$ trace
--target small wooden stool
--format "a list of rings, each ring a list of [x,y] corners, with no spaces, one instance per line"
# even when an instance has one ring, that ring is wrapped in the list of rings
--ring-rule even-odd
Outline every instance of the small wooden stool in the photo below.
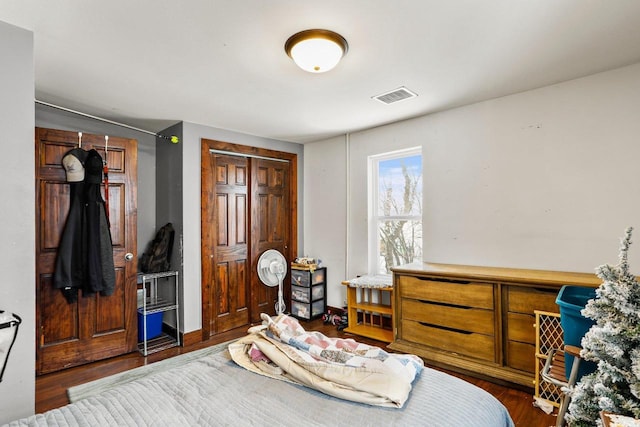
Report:
[[[344,329],[347,332],[390,343],[394,340],[393,325],[393,286],[353,286],[350,281],[344,281],[341,283],[347,287],[347,303],[348,327]],[[385,327],[383,321],[385,316],[390,317],[391,323],[391,329]],[[389,305],[382,302],[387,294],[389,298]],[[358,281],[366,281],[366,276],[361,276]],[[361,321],[359,321],[359,312],[361,315]]]

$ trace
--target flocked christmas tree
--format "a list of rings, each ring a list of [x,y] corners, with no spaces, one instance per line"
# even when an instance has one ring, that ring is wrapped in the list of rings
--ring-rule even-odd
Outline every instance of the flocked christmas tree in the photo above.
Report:
[[[583,377],[574,389],[566,418],[570,426],[601,426],[599,411],[605,411],[640,418],[640,285],[629,271],[628,252],[631,241],[632,228],[628,228],[620,248],[619,262],[616,266],[606,265],[600,266],[596,273],[603,282],[596,291],[597,298],[589,301],[582,311],[582,315],[596,322],[586,334],[582,341],[582,359],[598,362],[596,371]]]

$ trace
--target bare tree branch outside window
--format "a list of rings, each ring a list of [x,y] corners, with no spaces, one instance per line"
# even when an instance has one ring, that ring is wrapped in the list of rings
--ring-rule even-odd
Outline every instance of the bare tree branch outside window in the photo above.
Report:
[[[422,184],[421,161],[417,162],[421,167],[415,167],[416,161],[412,162],[413,167],[409,167],[403,158],[392,160],[399,163],[399,173],[386,173],[379,169],[379,196],[378,218],[380,269],[381,273],[390,273],[391,267],[408,263],[421,259],[422,255]]]

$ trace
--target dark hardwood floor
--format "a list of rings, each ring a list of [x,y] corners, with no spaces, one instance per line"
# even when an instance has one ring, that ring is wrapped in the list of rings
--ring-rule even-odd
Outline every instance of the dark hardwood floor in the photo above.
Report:
[[[37,377],[36,382],[36,412],[43,412],[69,403],[65,391],[70,387],[137,367],[145,365],[180,354],[185,353],[245,335],[247,327],[240,329],[221,334],[208,341],[185,347],[176,347],[152,354],[145,358],[137,352]],[[448,371],[446,372],[464,379],[489,392],[502,402],[509,411],[517,427],[546,427],[555,425],[556,419],[554,415],[548,415],[532,405],[533,399],[530,392],[515,389],[483,380]],[[319,330],[328,336],[339,337],[352,337],[359,341],[379,346],[385,347],[385,343],[337,331],[336,327],[332,325],[326,325],[319,319],[302,325],[309,330]]]

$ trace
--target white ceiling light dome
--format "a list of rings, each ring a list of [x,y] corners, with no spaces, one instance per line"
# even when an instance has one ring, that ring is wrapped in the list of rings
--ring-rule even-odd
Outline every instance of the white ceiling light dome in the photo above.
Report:
[[[306,71],[314,73],[322,73],[330,70],[335,67],[348,50],[348,45],[346,40],[340,35],[332,31],[321,29],[310,29],[295,34],[288,39],[285,44],[285,50],[288,56],[290,56],[299,67]]]

